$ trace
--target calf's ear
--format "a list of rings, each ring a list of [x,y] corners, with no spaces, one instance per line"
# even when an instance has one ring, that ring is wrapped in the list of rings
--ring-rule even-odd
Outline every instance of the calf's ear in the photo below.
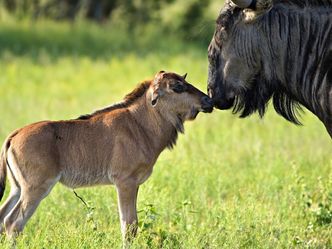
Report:
[[[158,88],[152,92],[151,97],[151,104],[154,108],[157,104],[159,99],[163,94],[163,91],[160,89]]]
[[[158,93],[152,93],[151,102],[151,104],[154,108],[156,106],[158,101],[159,97]]]

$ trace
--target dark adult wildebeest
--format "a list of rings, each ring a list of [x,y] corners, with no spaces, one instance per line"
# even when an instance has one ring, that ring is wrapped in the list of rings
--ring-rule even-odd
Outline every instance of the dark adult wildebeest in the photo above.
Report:
[[[11,191],[6,201],[0,208],[0,230],[5,231],[10,237],[23,230],[25,224],[32,215],[42,199],[46,197],[56,183],[60,182],[67,186],[73,188],[105,184],[113,184],[117,187],[122,233],[124,238],[130,238],[135,235],[137,226],[136,202],[138,187],[148,178],[159,155],[167,147],[172,148],[175,144],[178,132],[183,132],[183,122],[187,120],[194,120],[199,111],[212,112],[213,104],[209,97],[187,82],[185,78],[174,73],[168,73],[160,71],[153,80],[142,83],[131,93],[126,96],[124,101],[91,114],[82,116],[75,120],[59,121],[46,121],[35,123],[14,131],[5,141],[0,156],[0,200],[4,194],[6,175],[8,175],[11,185]]]
[[[272,97],[275,110],[286,119],[296,124],[300,123],[296,116],[298,108],[303,105],[317,116],[325,125],[330,135],[332,136],[332,0],[234,0],[226,2],[216,22],[216,30],[208,50],[209,64],[208,87],[209,95],[213,97],[216,107],[220,109],[228,109],[233,107],[233,113],[240,113],[240,117],[246,117],[256,111],[263,117],[268,102]]]

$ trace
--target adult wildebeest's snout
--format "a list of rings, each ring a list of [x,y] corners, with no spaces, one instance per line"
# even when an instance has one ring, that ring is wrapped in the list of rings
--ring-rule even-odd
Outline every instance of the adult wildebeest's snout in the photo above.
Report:
[[[213,54],[217,52],[211,48],[215,47],[211,45],[209,47],[209,65],[208,82],[208,86],[207,91],[210,98],[212,98],[215,107],[222,110],[231,108],[234,104],[235,96],[234,92],[227,88],[225,82],[222,72],[220,68],[220,63],[217,63],[218,59],[217,60]]]
[[[235,99],[235,94],[231,91],[227,91],[227,93],[226,95],[226,91],[221,89],[223,87],[218,86],[214,87],[209,84],[208,87],[208,94],[212,101],[215,107],[222,110],[229,109],[233,106]]]
[[[213,100],[209,97],[207,96],[203,96],[201,99],[201,107],[203,112],[207,113],[211,113],[213,110],[214,104]]]

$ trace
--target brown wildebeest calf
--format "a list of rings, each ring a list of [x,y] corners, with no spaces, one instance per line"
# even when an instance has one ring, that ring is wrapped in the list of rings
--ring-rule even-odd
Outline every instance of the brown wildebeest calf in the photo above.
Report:
[[[157,158],[166,147],[172,148],[176,141],[178,132],[183,132],[183,124],[185,120],[194,120],[199,111],[212,112],[213,104],[209,97],[185,81],[185,76],[180,76],[174,73],[167,73],[162,71],[157,74],[153,80],[142,83],[121,102],[88,115],[82,116],[75,120],[61,121],[44,121],[32,124],[15,131],[6,139],[2,148],[0,160],[0,196],[2,199],[7,174],[11,185],[9,197],[1,207],[0,214],[1,230],[12,236],[22,231],[26,223],[36,209],[41,200],[48,195],[55,184],[59,181],[70,188],[74,188],[104,184],[113,184],[117,187],[122,236],[129,239],[136,234],[137,222],[136,203],[138,188],[150,175]]]

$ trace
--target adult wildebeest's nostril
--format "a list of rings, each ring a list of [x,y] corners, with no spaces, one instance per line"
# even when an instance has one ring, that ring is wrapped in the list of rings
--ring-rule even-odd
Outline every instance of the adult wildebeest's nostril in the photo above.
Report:
[[[209,112],[209,113],[213,111],[214,104],[212,99],[207,96],[203,96],[201,99],[201,105],[203,112]]]

